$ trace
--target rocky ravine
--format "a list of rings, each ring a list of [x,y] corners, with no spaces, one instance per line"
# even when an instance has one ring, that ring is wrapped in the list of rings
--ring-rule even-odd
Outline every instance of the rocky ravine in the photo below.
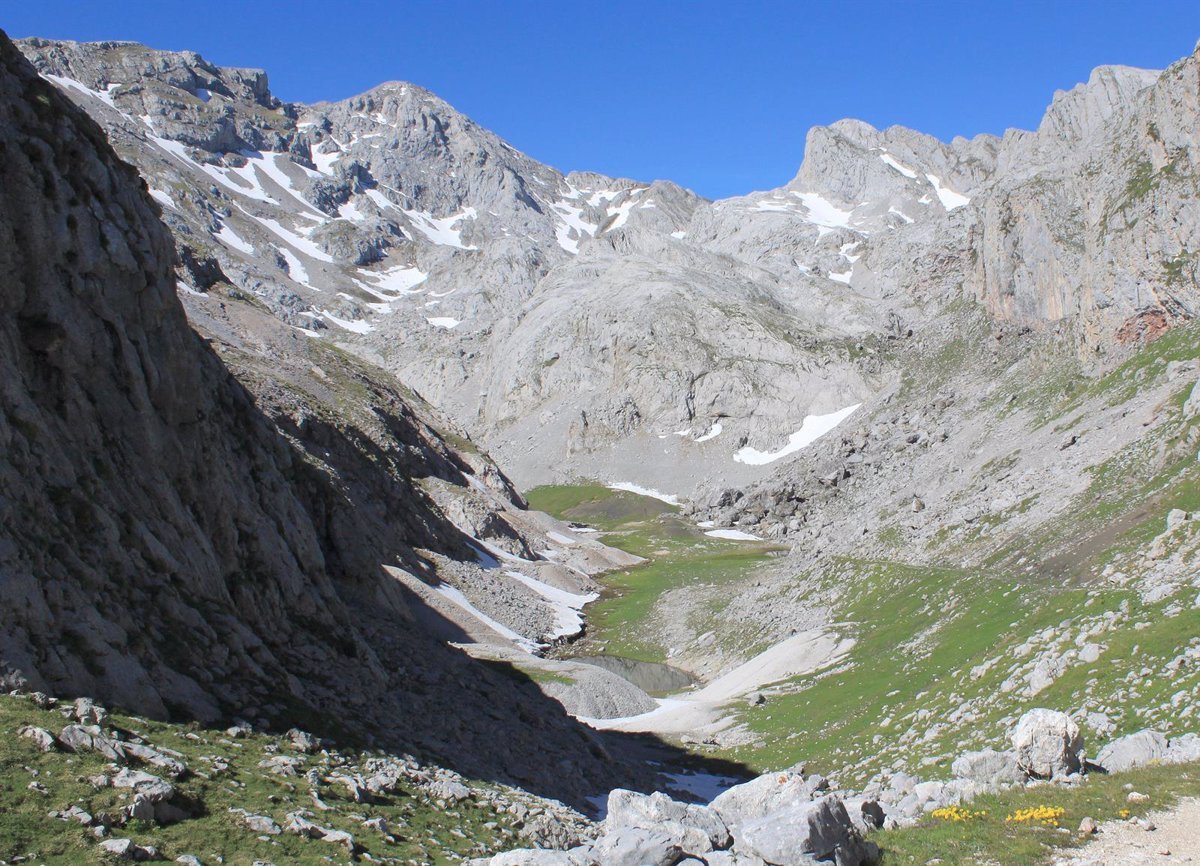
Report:
[[[555,563],[529,563],[524,582],[501,574],[494,558],[567,547],[550,538],[559,523],[527,512],[500,470],[459,436],[460,449],[447,444],[431,409],[384,374],[283,325],[234,291],[195,300],[192,331],[177,296],[174,245],[136,171],[115,157],[100,128],[36,73],[6,40],[0,77],[0,283],[3,287],[0,538],[4,599],[0,617],[0,676],[6,688],[25,686],[64,695],[89,694],[156,717],[292,720],[304,716],[316,727],[441,758],[464,772],[513,781],[576,801],[622,776],[622,766],[552,702],[444,645],[464,632],[413,594],[421,588],[492,615],[493,624],[531,643],[563,634],[562,608],[544,595],[552,582],[586,592],[589,573],[629,558],[582,540]]]

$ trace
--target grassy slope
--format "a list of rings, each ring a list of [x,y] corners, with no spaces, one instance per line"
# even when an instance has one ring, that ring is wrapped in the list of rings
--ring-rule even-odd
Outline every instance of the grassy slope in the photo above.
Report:
[[[164,827],[140,822],[113,829],[112,838],[130,838],[142,845],[156,845],[169,862],[182,854],[194,854],[206,863],[218,862],[246,866],[255,860],[310,866],[350,862],[344,847],[286,833],[263,840],[242,826],[228,810],[239,807],[285,824],[288,811],[313,809],[312,820],[324,827],[349,831],[368,852],[391,863],[455,863],[450,854],[479,854],[485,849],[477,840],[490,840],[488,851],[514,847],[514,835],[502,826],[484,827],[484,823],[505,820],[468,799],[448,811],[440,809],[413,785],[375,805],[350,802],[341,786],[322,786],[321,796],[333,811],[315,811],[304,777],[281,777],[257,766],[273,753],[292,754],[277,737],[255,734],[231,741],[223,732],[115,715],[110,724],[142,736],[155,745],[183,753],[191,773],[177,782],[177,791],[197,805],[200,816]],[[46,817],[48,812],[78,804],[94,816],[117,813],[131,799],[129,792],[110,788],[94,789],[86,778],[110,769],[105,759],[97,754],[40,753],[30,740],[15,736],[21,725],[32,724],[56,733],[67,723],[57,711],[38,710],[29,700],[0,696],[0,861],[37,853],[34,862],[48,866],[78,866],[110,862],[87,827]],[[378,832],[361,827],[362,818],[385,817],[398,842],[388,844]],[[223,758],[230,766],[225,772],[214,772],[209,758]],[[320,754],[307,756],[305,768],[326,766]],[[35,780],[49,791],[42,794],[27,787]]]

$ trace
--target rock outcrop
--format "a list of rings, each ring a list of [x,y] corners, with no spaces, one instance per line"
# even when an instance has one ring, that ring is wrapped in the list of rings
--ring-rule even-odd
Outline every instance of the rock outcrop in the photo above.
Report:
[[[0,43],[0,450],[0,683],[63,695],[90,694],[149,716],[212,719],[241,716],[278,722],[305,716],[316,726],[436,755],[476,775],[506,778],[574,799],[620,776],[619,766],[554,703],[452,650],[429,632],[430,613],[397,576],[437,586],[449,563],[478,571],[479,552],[425,490],[429,483],[454,486],[496,510],[519,509],[520,500],[489,460],[447,446],[421,401],[392,380],[242,304],[227,309],[220,298],[195,313],[209,340],[192,331],[176,293],[175,244],[137,172],[115,156],[102,131],[3,39]],[[227,75],[265,110],[274,111],[259,78]],[[65,741],[96,743],[96,718],[82,718]]]

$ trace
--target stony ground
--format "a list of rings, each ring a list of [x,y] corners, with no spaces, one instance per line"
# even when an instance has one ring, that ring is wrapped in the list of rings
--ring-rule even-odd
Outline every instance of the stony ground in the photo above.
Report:
[[[1187,798],[1172,808],[1151,813],[1147,818],[1154,829],[1149,831],[1144,821],[1111,821],[1102,823],[1094,840],[1070,856],[1055,861],[1056,866],[1139,866],[1143,864],[1179,864],[1200,862],[1200,798]]]

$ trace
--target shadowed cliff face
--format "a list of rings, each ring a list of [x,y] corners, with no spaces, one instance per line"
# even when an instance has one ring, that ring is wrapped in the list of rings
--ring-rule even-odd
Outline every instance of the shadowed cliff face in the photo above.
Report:
[[[175,292],[173,243],[135,170],[118,160],[98,127],[37,74],[0,34],[0,598],[0,685],[90,695],[150,716],[213,719],[241,716],[338,733],[435,757],[468,774],[511,781],[575,802],[607,785],[639,781],[531,683],[470,660],[416,626],[415,598],[384,570],[385,565],[434,581],[438,557],[468,560],[466,541],[421,489],[425,477],[463,484],[463,471],[486,458],[460,455],[440,440],[418,401],[385,376],[367,380],[360,364],[261,315],[275,330],[254,355],[232,338],[222,346],[231,368],[189,326]],[[353,412],[298,385],[300,373],[355,389]],[[490,463],[481,477],[501,500],[515,495]]]

